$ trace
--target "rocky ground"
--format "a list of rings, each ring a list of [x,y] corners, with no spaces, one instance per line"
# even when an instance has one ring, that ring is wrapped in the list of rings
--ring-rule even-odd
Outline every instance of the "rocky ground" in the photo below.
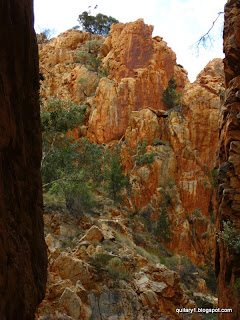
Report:
[[[74,216],[62,211],[52,211],[44,214],[46,240],[49,260],[47,289],[45,298],[37,310],[36,319],[79,319],[83,320],[126,319],[132,320],[141,319],[201,319],[198,315],[185,314],[183,318],[176,313],[176,308],[193,308],[197,306],[211,307],[217,305],[217,299],[210,295],[204,279],[200,276],[201,270],[196,268],[186,257],[175,256],[151,237],[142,223],[129,217],[129,211],[109,205],[108,201],[102,200],[101,207],[87,216]],[[140,236],[141,234],[141,245],[136,244]]]

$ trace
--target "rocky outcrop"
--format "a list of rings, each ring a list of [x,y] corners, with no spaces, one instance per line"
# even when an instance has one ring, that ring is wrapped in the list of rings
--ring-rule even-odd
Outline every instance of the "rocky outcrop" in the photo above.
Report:
[[[43,231],[42,206],[42,194],[40,170],[41,150],[41,141],[38,93],[39,88],[38,59],[36,37],[33,28],[33,5],[31,0],[18,1],[14,0],[10,2],[1,3],[0,18],[0,39],[1,43],[0,58],[0,163],[0,270],[0,319],[33,319],[35,309],[44,297],[47,268],[47,257]]]
[[[48,245],[49,259],[49,270],[46,296],[36,312],[36,319],[44,319],[47,315],[49,320],[61,319],[88,320],[108,319],[149,320],[172,320],[183,319],[198,320],[199,316],[195,314],[182,315],[175,312],[178,307],[193,308],[197,305],[188,295],[180,283],[180,276],[174,271],[168,269],[165,265],[161,264],[158,257],[148,252],[135,244],[131,235],[132,231],[124,217],[127,213],[123,211],[117,217],[113,216],[111,210],[106,214],[106,206],[97,219],[92,218],[92,223],[98,223],[92,226],[88,222],[84,225],[81,218],[64,216],[61,212],[54,212],[45,215],[46,240]],[[204,279],[195,280],[196,288],[195,297],[202,297],[211,302],[211,297],[202,291],[207,291]],[[190,276],[193,271],[187,270]]]
[[[102,69],[107,70],[106,76],[101,78],[95,92],[92,87],[97,75],[77,61],[77,54],[85,45],[89,35],[75,30],[70,30],[45,44],[40,44],[40,66],[45,78],[42,82],[41,93],[45,98],[55,96],[88,105],[86,120],[83,126],[74,131],[75,139],[84,136],[98,143],[112,144],[121,138],[122,143],[122,156],[126,172],[131,172],[133,191],[128,205],[134,213],[151,203],[155,209],[152,218],[158,220],[163,194],[166,188],[172,201],[168,211],[174,233],[173,242],[169,244],[171,249],[188,255],[197,263],[204,263],[208,251],[213,248],[215,203],[213,191],[216,184],[215,159],[218,137],[219,95],[223,89],[224,78],[222,60],[217,58],[211,61],[198,76],[194,83],[189,83],[186,71],[176,63],[176,55],[160,37],[151,37],[153,27],[144,24],[143,19],[130,23],[113,25],[110,34],[101,47]],[[176,79],[181,96],[179,106],[168,110],[162,101],[162,95],[172,75]],[[138,142],[147,141],[146,152],[156,154],[152,165],[135,166],[133,160],[136,155]],[[90,76],[87,95],[94,95],[84,99],[84,90],[80,88],[79,79]],[[174,188],[168,188],[169,183]],[[157,139],[159,144],[155,145]]]
[[[77,55],[80,51],[84,50],[85,45],[89,38],[89,33],[71,29],[44,43],[39,40],[39,51],[40,71],[42,75],[42,80],[40,92],[40,97],[43,102],[51,98],[57,98],[65,100],[70,100],[77,103],[81,102],[88,96],[94,93],[99,80],[97,75],[94,73],[89,71],[84,65],[80,64]],[[79,80],[88,78],[87,87],[84,91]],[[103,42],[103,37],[93,35],[93,41]],[[39,34],[37,38],[41,38]]]
[[[213,59],[198,76],[194,83],[186,85],[182,93],[182,98],[181,106],[165,111],[167,117],[163,117],[152,109],[147,107],[141,110],[131,112],[130,119],[130,124],[125,133],[125,144],[123,148],[123,156],[127,170],[131,172],[134,181],[133,188],[132,206],[138,211],[150,202],[156,209],[153,220],[159,215],[161,204],[164,199],[163,194],[167,192],[172,201],[167,208],[174,233],[173,240],[170,245],[171,250],[190,256],[197,263],[204,263],[210,248],[214,247],[214,214],[215,203],[213,190],[216,185],[215,164],[215,157],[218,145],[218,128],[219,106],[220,102],[219,93],[223,89],[222,85],[224,81],[222,59]],[[148,145],[146,149],[149,154],[156,153],[153,164],[139,167],[134,166],[133,155],[137,151],[137,142],[146,140]],[[157,140],[159,145],[154,145]],[[134,151],[129,153],[129,149]]]
[[[108,78],[102,79],[99,83],[93,103],[96,106],[90,115],[88,136],[97,142],[101,143],[110,141],[120,139],[126,130],[130,123],[130,115],[132,111],[136,111],[146,106],[156,110],[161,109],[165,109],[162,99],[162,94],[168,84],[169,79],[173,76],[176,78],[180,91],[188,83],[187,72],[176,64],[176,55],[160,37],[152,37],[153,26],[145,25],[142,19],[137,20],[137,21],[125,24],[119,24],[113,25],[109,36],[103,46],[103,66],[109,70],[109,74]]]
[[[240,186],[239,182],[240,176],[239,165],[240,161],[239,142],[240,132],[239,125],[240,103],[240,70],[239,66],[240,52],[240,6],[239,1],[229,0],[226,5],[225,10],[224,39],[224,50],[226,56],[224,60],[224,67],[226,79],[226,91],[224,104],[221,111],[220,128],[219,174],[219,178],[218,200],[219,206],[217,220],[217,231],[220,232],[217,244],[216,259],[216,273],[218,280],[219,308],[233,308],[233,314],[220,314],[218,319],[232,319],[237,320],[240,316],[240,296],[239,289],[240,277],[239,254],[240,232],[240,220],[239,216],[240,204]],[[230,235],[230,239],[223,239],[227,232],[226,225],[227,221],[234,223],[231,227]],[[238,243],[238,247],[232,245],[234,238]]]

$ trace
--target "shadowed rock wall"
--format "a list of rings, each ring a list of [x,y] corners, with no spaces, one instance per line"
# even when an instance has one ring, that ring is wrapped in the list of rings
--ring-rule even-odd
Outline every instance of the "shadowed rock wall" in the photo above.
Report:
[[[240,2],[236,0],[231,0],[226,3],[225,10],[224,41],[224,49],[226,56],[224,61],[224,65],[226,81],[226,93],[224,106],[222,109],[222,113],[220,130],[219,177],[219,207],[217,221],[217,231],[223,231],[223,222],[228,220],[236,223],[234,228],[239,234],[240,230],[240,116],[240,40]],[[216,272],[218,279],[219,308],[233,308],[233,314],[227,313],[223,313],[219,314],[219,320],[228,319],[236,320],[240,318],[240,291],[239,287],[240,279],[240,258],[236,248],[221,240],[217,243],[216,258]],[[233,240],[233,235],[230,236],[231,240]]]
[[[47,268],[47,259],[43,231],[41,178],[40,173],[41,147],[41,139],[38,94],[39,85],[38,72],[38,56],[37,47],[33,25],[33,5],[32,0],[16,0],[6,1],[0,0],[0,136],[0,319],[33,319],[35,309],[44,296]]]

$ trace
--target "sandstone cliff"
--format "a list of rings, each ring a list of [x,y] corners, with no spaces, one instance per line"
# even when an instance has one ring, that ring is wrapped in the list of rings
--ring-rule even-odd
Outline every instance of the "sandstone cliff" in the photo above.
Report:
[[[35,33],[33,29],[33,5],[31,0],[20,1],[1,2],[0,19],[0,39],[1,43],[0,58],[0,128],[1,133],[0,138],[0,238],[0,319],[33,319],[36,307],[44,297],[47,268],[47,257],[43,231],[42,204],[42,194],[40,170],[41,148],[41,139],[38,94],[39,87],[38,64],[38,57]]]
[[[151,37],[153,26],[147,26],[141,19],[130,23],[113,25],[109,36],[105,39],[97,37],[93,40],[98,49],[96,57],[100,57],[102,74],[99,69],[91,70],[80,58],[79,52],[86,52],[89,48],[88,34],[75,30],[70,30],[62,34],[58,38],[39,44],[40,68],[43,78],[41,82],[41,94],[43,103],[54,97],[74,101],[86,107],[85,122],[73,132],[75,140],[84,137],[109,149],[118,141],[121,145],[121,154],[125,172],[129,173],[132,186],[131,196],[126,195],[124,206],[113,210],[109,208],[99,210],[97,220],[101,221],[99,226],[101,234],[103,219],[116,231],[121,231],[130,238],[133,244],[127,248],[121,245],[114,256],[122,261],[135,260],[137,246],[152,248],[158,242],[157,227],[163,211],[167,213],[172,234],[171,241],[163,244],[176,254],[187,255],[194,263],[210,268],[214,258],[216,201],[215,196],[217,166],[215,156],[218,149],[218,121],[220,109],[220,95],[224,90],[224,79],[222,59],[215,59],[209,63],[199,75],[194,83],[189,83],[186,70],[181,66],[176,64],[175,54],[160,37]],[[140,302],[139,318],[149,315],[149,319],[154,319],[153,315],[156,305],[164,314],[174,318],[173,311],[177,304],[176,296],[185,304],[185,292],[178,287],[178,279],[168,292],[172,292],[166,307],[163,292],[156,292],[148,286],[142,291],[133,286],[139,276],[136,271],[131,270],[133,279],[126,284],[115,282],[113,287],[105,266],[96,271],[96,266],[92,261],[98,252],[107,255],[119,242],[113,237],[109,249],[103,246],[104,239],[98,240],[98,246],[94,248],[78,235],[74,234],[67,240],[72,245],[73,240],[78,243],[71,250],[55,251],[56,247],[61,248],[62,230],[66,227],[53,227],[54,223],[50,223],[52,230],[47,223],[48,243],[54,250],[49,252],[50,270],[47,295],[37,314],[38,317],[50,312],[52,316],[59,310],[73,316],[74,312],[78,312],[75,318],[81,317],[80,308],[87,320],[90,315],[96,320],[103,311],[106,317],[111,317],[103,304],[113,304],[113,296],[125,306],[126,314],[120,309],[111,310],[114,316],[120,313],[123,319],[134,319]],[[178,85],[177,91],[181,94],[179,103],[174,108],[169,108],[162,102],[162,95],[172,76]],[[154,265],[148,260],[145,266],[137,264],[137,268],[147,282],[162,277],[163,267]],[[126,304],[126,296],[121,293],[124,287],[129,293],[129,297],[135,297],[136,292],[142,297],[143,292],[150,291],[148,301],[138,297],[134,306]],[[77,285],[75,276],[68,267],[67,263],[77,265],[83,273],[80,290]],[[204,279],[200,279],[191,298],[197,300],[207,289]],[[153,161],[137,163],[139,144]],[[91,288],[84,277],[85,271],[89,270]],[[102,287],[99,275],[107,281],[106,287]],[[81,236],[89,231],[92,220]],[[188,272],[191,277],[196,269],[192,268]],[[91,46],[89,58],[95,50]],[[177,266],[175,271],[181,271],[181,266]],[[159,253],[162,250],[158,247],[154,249]],[[185,290],[193,290],[186,286]],[[65,271],[60,265],[66,266]],[[177,262],[183,258],[177,257]],[[83,294],[78,292],[87,291]]]
[[[109,35],[101,47],[102,67],[108,70],[107,76],[101,78],[94,90],[91,85],[96,79],[97,75],[78,62],[77,55],[88,39],[88,35],[80,31],[71,30],[44,44],[40,44],[40,69],[46,78],[42,82],[41,93],[44,99],[50,96],[68,99],[88,105],[88,119],[85,124],[75,132],[75,136],[85,136],[98,143],[111,143],[121,138],[123,161],[127,172],[131,172],[133,184],[133,195],[129,204],[133,213],[145,207],[149,203],[154,206],[153,222],[159,215],[163,190],[167,189],[172,202],[168,209],[174,235],[173,240],[169,245],[172,250],[190,256],[195,262],[204,264],[209,251],[213,258],[215,200],[213,194],[215,183],[214,161],[217,149],[219,105],[220,101],[219,94],[223,88],[224,79],[221,59],[214,59],[198,76],[194,83],[189,83],[186,70],[176,64],[176,55],[160,37],[151,37],[153,27],[145,25],[142,19],[134,22],[114,25]],[[179,107],[168,110],[162,100],[162,95],[172,75],[176,80],[182,98]],[[132,159],[132,153],[137,147],[137,142],[147,140],[147,152],[157,154],[152,165],[135,168]],[[79,79],[90,76],[88,98],[83,97],[83,90],[79,83]],[[154,145],[156,139],[164,142],[159,146]],[[174,185],[172,189],[168,187],[169,183]]]
[[[239,66],[240,52],[240,6],[239,1],[232,0],[227,2],[225,9],[224,40],[224,49],[226,56],[224,60],[224,68],[226,79],[226,91],[224,103],[221,110],[220,129],[219,174],[218,200],[219,206],[217,220],[217,231],[220,232],[217,244],[216,259],[216,272],[218,279],[218,284],[219,304],[220,308],[233,308],[233,314],[220,314],[218,319],[232,319],[237,320],[240,316],[240,295],[239,291],[240,285],[239,247],[240,241],[240,225],[239,212],[240,208],[239,181],[240,176],[239,167],[240,156],[239,153],[239,136],[240,132],[239,127],[240,98],[239,94],[240,90],[240,70]],[[223,240],[228,230],[226,224],[228,221],[232,223],[229,234],[230,238]],[[231,245],[235,239],[236,246]]]

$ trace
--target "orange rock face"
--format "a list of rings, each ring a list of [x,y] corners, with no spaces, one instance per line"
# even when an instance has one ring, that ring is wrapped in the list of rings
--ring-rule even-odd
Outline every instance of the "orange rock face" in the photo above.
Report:
[[[109,78],[100,81],[94,101],[95,108],[90,116],[88,136],[100,143],[120,139],[126,130],[130,123],[130,115],[132,111],[138,110],[146,106],[156,110],[161,109],[165,109],[162,99],[162,94],[166,87],[171,76],[175,76],[180,91],[189,82],[186,71],[176,65],[176,58],[175,54],[160,37],[151,38],[153,27],[144,24],[143,19],[137,21],[125,24],[119,24],[113,25],[109,36],[103,46],[103,53],[105,57],[103,60],[103,66],[109,69]]]
[[[77,54],[81,51],[89,38],[89,34],[78,30],[72,29],[63,33],[58,37],[44,43],[39,44],[40,73],[45,77],[41,84],[40,94],[43,101],[44,101],[50,98],[59,98],[65,100],[70,100],[78,103],[84,100],[86,96],[90,95],[94,92],[99,79],[96,74],[92,73],[83,65],[78,62]],[[79,80],[88,78],[87,88],[83,88]],[[102,38],[98,36],[94,36],[95,41]]]
[[[163,200],[162,193],[166,191],[172,200],[167,208],[174,233],[173,239],[169,246],[171,250],[190,256],[197,263],[204,263],[207,251],[214,246],[214,226],[209,217],[214,215],[213,210],[215,203],[213,189],[216,183],[216,177],[214,177],[215,157],[218,144],[218,123],[220,99],[218,95],[224,81],[222,59],[215,59],[201,72],[194,83],[186,85],[182,94],[182,107],[173,108],[166,112],[168,116],[164,118],[152,109],[146,108],[139,111],[132,111],[130,117],[130,124],[125,134],[126,147],[123,148],[123,154],[127,171],[131,171],[134,181],[132,205],[138,210],[150,203],[156,208],[155,219],[162,212],[159,208]],[[135,168],[131,155],[127,152],[128,148],[136,150],[138,141],[143,141],[145,138],[148,142],[147,153],[157,153],[153,165]],[[160,146],[154,146],[154,142],[156,138],[160,139]],[[169,184],[174,186],[169,188]]]
[[[240,238],[240,220],[239,216],[240,204],[240,182],[239,184],[240,174],[239,165],[240,161],[239,142],[240,134],[239,125],[240,103],[240,71],[239,67],[240,51],[240,11],[239,2],[231,0],[226,3],[225,10],[224,39],[224,48],[226,56],[224,60],[224,67],[226,78],[226,91],[224,105],[221,111],[219,152],[218,201],[217,231],[224,232],[224,225],[228,220],[235,223],[231,230],[237,234],[231,233],[230,237],[231,241]],[[219,314],[219,319],[223,320],[228,319],[238,320],[240,316],[239,282],[240,276],[239,253],[236,247],[231,245],[230,241],[224,241],[220,235],[217,243],[216,258],[216,274],[218,278],[218,286],[219,308],[233,308],[233,313],[223,314]]]
[[[218,137],[218,123],[220,99],[219,94],[223,89],[224,78],[222,60],[217,58],[211,61],[199,75],[194,83],[189,83],[186,70],[176,65],[176,55],[160,37],[151,38],[153,27],[146,25],[142,19],[130,23],[113,25],[110,33],[102,47],[102,68],[108,70],[109,75],[100,79],[94,96],[83,100],[83,93],[79,86],[78,80],[82,77],[96,76],[75,60],[74,54],[81,49],[87,39],[87,35],[73,29],[46,44],[40,45],[40,59],[45,69],[53,59],[50,66],[53,77],[45,73],[46,79],[42,84],[42,94],[60,97],[78,102],[83,101],[88,104],[89,118],[77,134],[84,136],[98,143],[110,143],[122,139],[122,153],[125,170],[131,173],[133,192],[128,204],[129,208],[134,212],[139,210],[151,203],[154,208],[152,219],[156,221],[161,213],[161,205],[164,200],[163,194],[166,190],[171,198],[171,203],[167,208],[174,236],[169,246],[171,250],[190,256],[195,262],[203,264],[209,248],[214,246],[214,226],[210,219],[210,212],[213,218],[215,203],[213,192],[215,181],[214,171]],[[168,110],[162,101],[162,95],[172,75],[179,86],[177,90],[181,93],[180,104],[176,107]],[[147,141],[146,152],[155,154],[153,164],[137,166],[135,162],[138,141]],[[54,50],[59,53],[64,52],[58,61]],[[156,146],[155,139],[161,140]],[[71,46],[70,39],[74,40]],[[78,43],[74,39],[78,37]]]

